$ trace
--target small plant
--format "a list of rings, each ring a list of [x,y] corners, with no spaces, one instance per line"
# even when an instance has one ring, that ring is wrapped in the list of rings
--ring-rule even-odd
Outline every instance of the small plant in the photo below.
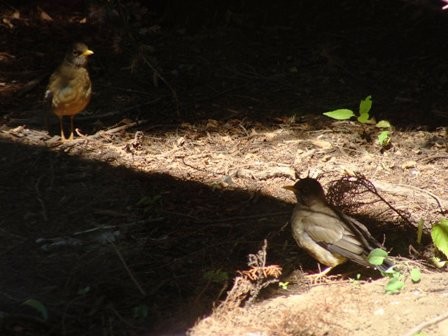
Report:
[[[157,210],[161,208],[162,204],[162,195],[158,194],[149,196],[144,196],[137,202],[137,206],[142,208],[145,215],[149,213],[155,212],[155,210]]]
[[[414,267],[408,272],[406,272],[406,276],[401,272],[396,270],[392,267],[381,274],[386,277],[389,277],[389,280],[385,287],[386,294],[398,294],[405,286],[405,280],[409,277],[412,283],[419,283],[421,280],[421,273],[420,268]]]
[[[371,251],[368,257],[368,260],[371,265],[376,266],[381,266],[385,260],[388,256],[388,254],[385,250],[378,248],[376,248]]]
[[[280,266],[276,265],[266,265],[267,253],[267,240],[264,240],[261,249],[255,254],[248,254],[248,262],[249,270],[237,271],[238,275],[235,277],[233,286],[227,294],[226,298],[217,308],[218,311],[227,311],[241,306],[243,302],[246,307],[252,304],[262,289],[274,283],[279,283],[278,279],[282,270]]]
[[[378,144],[383,148],[384,148],[390,145],[391,137],[391,133],[389,129],[391,128],[391,124],[388,121],[384,120],[380,120],[376,125],[376,127],[382,129],[382,131],[378,134],[377,139]]]
[[[419,268],[414,267],[414,268],[411,269],[410,274],[411,280],[413,283],[417,283],[420,282],[421,278],[421,272]]]
[[[434,254],[430,259],[434,266],[438,268],[442,268],[446,266],[448,262],[448,260],[442,260],[437,254],[441,255],[436,251],[440,251],[447,259],[448,257],[448,219],[443,218],[434,225],[431,230],[431,236],[433,244],[436,249]],[[424,220],[420,219],[417,225],[417,244],[421,244],[423,232],[424,224]]]
[[[424,220],[422,219],[420,219],[417,225],[417,244],[420,245],[422,240],[424,224]]]
[[[280,288],[284,290],[288,290],[288,288],[289,282],[281,282],[281,280],[278,284]]]
[[[439,251],[441,251],[448,259],[448,219],[444,218],[441,219],[441,220],[432,227],[431,234],[432,239],[434,244]]]
[[[441,252],[448,258],[448,218],[441,218],[432,228],[431,232],[431,236],[433,243],[437,250]],[[441,268],[446,265],[447,261],[442,261],[438,256],[433,256],[432,261],[436,267]]]
[[[360,273],[357,273],[355,278],[354,279],[350,278],[349,281],[351,283],[355,285],[360,285],[361,275]]]
[[[385,271],[381,272],[384,277],[388,277],[390,278],[385,288],[387,294],[394,294],[399,293],[404,286],[404,280],[402,274],[394,269],[394,267],[391,267]],[[369,263],[375,266],[381,266],[385,260],[388,256],[388,254],[384,249],[376,248],[369,253],[368,259]]]
[[[31,307],[35,310],[41,315],[43,321],[47,321],[48,319],[48,311],[45,305],[41,302],[35,299],[29,299],[24,302],[21,304],[26,305]]]
[[[390,145],[391,137],[391,125],[387,120],[382,120],[377,123],[374,117],[370,118],[369,114],[373,103],[370,95],[364,99],[360,101],[359,110],[357,116],[351,109],[339,109],[323,113],[324,115],[337,120],[348,120],[356,116],[358,122],[362,124],[375,124],[376,127],[382,130],[377,137],[377,142],[383,149]]]
[[[87,295],[91,290],[91,287],[90,286],[86,286],[86,287],[78,289],[77,294],[81,296]]]
[[[398,294],[403,289],[405,284],[404,279],[401,273],[396,271],[394,271],[390,273],[386,273],[390,278],[390,279],[386,285],[385,290],[387,294]]]
[[[385,287],[386,294],[398,294],[404,287],[406,278],[401,271],[396,270],[394,265],[385,271],[381,272],[384,277],[388,277],[389,280]],[[368,262],[375,266],[379,266],[382,265],[384,261],[388,256],[387,252],[379,248],[372,250],[368,257]],[[421,278],[421,272],[419,268],[413,267],[409,272],[409,276],[413,284],[420,282]]]
[[[222,284],[229,280],[229,276],[227,272],[225,272],[220,269],[216,270],[211,270],[204,273],[203,276],[204,279],[213,283]]]
[[[139,304],[133,308],[133,315],[134,319],[141,320],[142,320],[148,317],[149,311],[149,307],[145,304]]]
[[[369,113],[371,109],[372,105],[372,101],[371,96],[367,96],[366,98],[360,101],[359,111],[359,115],[356,116],[352,110],[348,109],[338,109],[333,111],[322,113],[331,118],[338,120],[348,120],[353,117],[357,117],[358,122],[362,124],[375,124],[376,122],[374,118],[369,118]]]

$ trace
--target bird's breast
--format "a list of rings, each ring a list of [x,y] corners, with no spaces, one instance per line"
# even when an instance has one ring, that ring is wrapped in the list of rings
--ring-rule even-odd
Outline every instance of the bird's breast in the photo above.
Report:
[[[52,101],[52,108],[54,113],[59,116],[72,116],[77,114],[84,110],[89,103],[91,98],[91,83],[87,71],[84,69],[79,69],[80,71],[71,74],[71,76],[66,75],[55,76],[53,81],[49,84],[49,91],[51,91]]]

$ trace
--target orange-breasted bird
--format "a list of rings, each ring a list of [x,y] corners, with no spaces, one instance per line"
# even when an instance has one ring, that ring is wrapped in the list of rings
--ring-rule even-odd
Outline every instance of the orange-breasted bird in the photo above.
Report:
[[[74,43],[72,47],[67,53],[62,63],[51,76],[49,82],[45,96],[47,99],[51,99],[51,105],[53,113],[59,118],[60,125],[61,139],[66,141],[63,128],[63,116],[69,116],[71,120],[71,128],[69,140],[73,140],[74,124],[74,116],[83,111],[89,103],[91,98],[92,88],[91,81],[86,67],[88,57],[94,53],[83,43]]]

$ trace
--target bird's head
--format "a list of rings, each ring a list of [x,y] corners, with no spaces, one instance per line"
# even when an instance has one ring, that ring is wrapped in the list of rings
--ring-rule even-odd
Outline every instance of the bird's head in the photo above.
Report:
[[[313,178],[307,177],[308,178],[301,179],[293,185],[289,186],[284,186],[283,188],[294,192],[299,203],[310,206],[312,204],[318,202],[322,203],[326,203],[325,193],[322,186],[319,181]]]
[[[68,51],[65,58],[67,62],[68,62],[75,65],[80,67],[84,67],[87,63],[87,57],[95,53],[91,50],[89,50],[86,44],[78,42],[72,45],[72,49]]]

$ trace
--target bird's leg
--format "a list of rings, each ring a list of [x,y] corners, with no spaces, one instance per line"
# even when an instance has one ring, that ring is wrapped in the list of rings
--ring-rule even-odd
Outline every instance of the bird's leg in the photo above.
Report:
[[[43,116],[43,120],[44,126],[46,130],[48,133],[49,134],[50,134],[50,130],[49,115],[49,111],[47,110],[45,110]]]
[[[74,116],[72,116],[70,117],[71,123],[71,130],[69,140],[73,140],[74,138]]]
[[[316,282],[327,275],[335,266],[332,266],[328,267],[322,271],[320,271],[320,267],[319,265],[319,270],[320,272],[316,274],[310,274],[305,276],[306,279],[310,279],[312,282]]]
[[[63,117],[62,116],[58,116],[60,124],[61,140],[63,141],[68,140],[65,137],[63,127],[63,119],[62,121]]]

